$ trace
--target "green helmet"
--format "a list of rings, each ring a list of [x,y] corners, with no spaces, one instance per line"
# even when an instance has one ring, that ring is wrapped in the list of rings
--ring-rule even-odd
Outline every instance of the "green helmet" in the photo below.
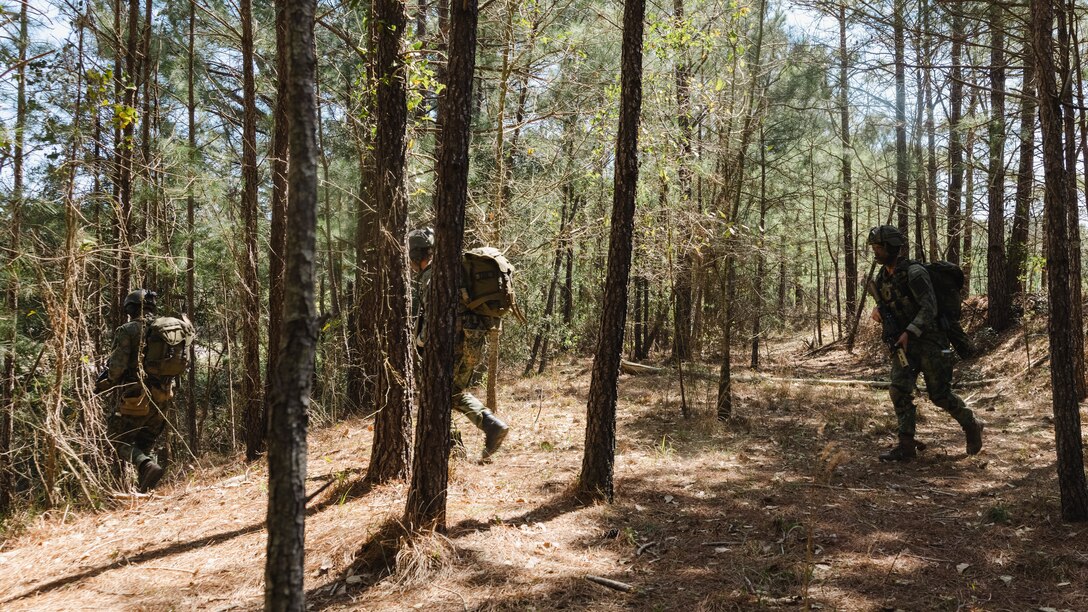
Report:
[[[868,244],[879,244],[883,245],[887,248],[898,249],[906,244],[906,238],[896,227],[889,225],[880,225],[882,226],[872,228],[868,237]]]
[[[434,231],[429,226],[411,231],[407,236],[409,260],[417,264],[429,257],[434,246]]]
[[[123,309],[126,314],[135,317],[139,316],[143,313],[155,313],[157,309],[156,303],[157,293],[153,291],[141,288],[129,293],[126,297],[123,304]]]

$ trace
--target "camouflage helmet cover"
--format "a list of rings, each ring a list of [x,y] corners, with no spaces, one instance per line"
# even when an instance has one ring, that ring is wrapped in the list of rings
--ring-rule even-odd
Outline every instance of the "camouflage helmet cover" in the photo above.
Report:
[[[411,231],[407,236],[409,257],[412,262],[418,263],[428,257],[429,253],[434,246],[434,233],[432,228],[425,227]]]
[[[880,244],[886,247],[897,248],[906,245],[906,238],[896,227],[889,225],[882,225],[871,229],[868,239],[868,244]]]
[[[157,293],[153,291],[141,288],[133,291],[126,296],[123,306],[125,313],[135,316],[139,315],[141,311],[154,313],[157,307],[156,305]]]

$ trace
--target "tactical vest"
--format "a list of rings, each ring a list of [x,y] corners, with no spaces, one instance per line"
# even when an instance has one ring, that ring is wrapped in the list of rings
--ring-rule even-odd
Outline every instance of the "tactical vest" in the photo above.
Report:
[[[909,268],[914,265],[921,265],[918,261],[904,260],[898,264],[890,279],[883,268],[878,275],[877,282],[877,288],[882,304],[891,310],[895,317],[899,333],[902,333],[918,314],[920,307],[914,298],[909,286]]]

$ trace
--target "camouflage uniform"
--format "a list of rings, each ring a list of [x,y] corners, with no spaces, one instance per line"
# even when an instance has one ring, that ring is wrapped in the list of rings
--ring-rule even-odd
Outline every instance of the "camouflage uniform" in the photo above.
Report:
[[[497,320],[471,312],[459,304],[454,352],[453,385],[453,409],[461,413],[478,428],[483,429],[486,408],[482,402],[467,390],[474,385],[478,366],[484,357],[488,331],[496,327]],[[413,301],[417,346],[422,347],[425,341],[424,322],[422,318],[431,272],[429,267],[420,274]]]
[[[885,267],[881,266],[876,283],[881,305],[889,309],[899,324],[910,336],[905,353],[909,364],[903,367],[897,359],[892,359],[891,387],[890,394],[896,414],[900,439],[913,439],[916,431],[916,408],[913,401],[914,388],[919,373],[923,374],[930,400],[947,412],[967,431],[979,427],[973,414],[952,390],[952,368],[947,333],[938,326],[936,300],[930,277],[924,266],[917,262],[902,259],[897,262],[894,273],[889,274]]]
[[[114,335],[114,347],[110,358],[106,375],[111,387],[116,387],[117,398],[113,414],[109,418],[107,433],[109,439],[120,457],[138,467],[149,461],[153,446],[166,425],[165,414],[172,402],[174,381],[171,376],[164,380],[146,374],[141,382],[139,361],[142,353],[145,331],[156,315],[148,313],[117,328]]]

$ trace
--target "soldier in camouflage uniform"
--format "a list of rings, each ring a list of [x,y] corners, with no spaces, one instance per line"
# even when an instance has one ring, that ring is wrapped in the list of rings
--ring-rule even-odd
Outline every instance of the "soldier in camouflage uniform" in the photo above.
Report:
[[[117,399],[114,411],[108,421],[107,436],[120,457],[136,466],[138,475],[137,487],[140,492],[149,491],[157,485],[164,471],[150,456],[153,446],[166,425],[164,414],[169,407],[173,394],[174,379],[162,380],[146,374],[141,376],[142,365],[140,361],[145,340],[144,335],[149,323],[155,319],[157,293],[139,288],[127,296],[124,302],[124,309],[130,320],[114,331],[114,347],[107,367],[98,378],[95,390],[103,392],[117,387]]]
[[[482,360],[488,332],[500,324],[500,320],[473,312],[459,303],[454,354],[453,383],[453,409],[461,413],[485,434],[485,446],[482,452],[482,460],[487,461],[499,449],[509,430],[508,425],[487,409],[481,401],[467,390],[474,384],[474,376],[478,365]],[[417,347],[423,347],[426,337],[424,322],[427,291],[431,274],[430,264],[433,253],[434,235],[430,227],[409,232],[408,238],[410,263],[413,269],[418,275],[418,281],[413,294],[413,314],[415,318],[415,340]],[[459,436],[454,434],[455,445]]]
[[[904,349],[908,365],[902,365],[898,359],[892,359],[891,388],[890,393],[898,423],[898,445],[879,457],[883,461],[905,461],[914,458],[924,446],[915,440],[916,424],[916,408],[913,401],[913,393],[919,372],[924,376],[929,397],[933,403],[946,411],[960,424],[966,435],[966,453],[973,455],[981,451],[983,426],[951,388],[952,376],[948,335],[938,324],[937,302],[929,274],[923,265],[907,259],[906,239],[896,227],[885,225],[871,229],[868,242],[880,267],[876,281],[876,289],[881,306],[887,309],[901,328],[896,345]],[[879,311],[874,309],[873,319],[880,321]]]

